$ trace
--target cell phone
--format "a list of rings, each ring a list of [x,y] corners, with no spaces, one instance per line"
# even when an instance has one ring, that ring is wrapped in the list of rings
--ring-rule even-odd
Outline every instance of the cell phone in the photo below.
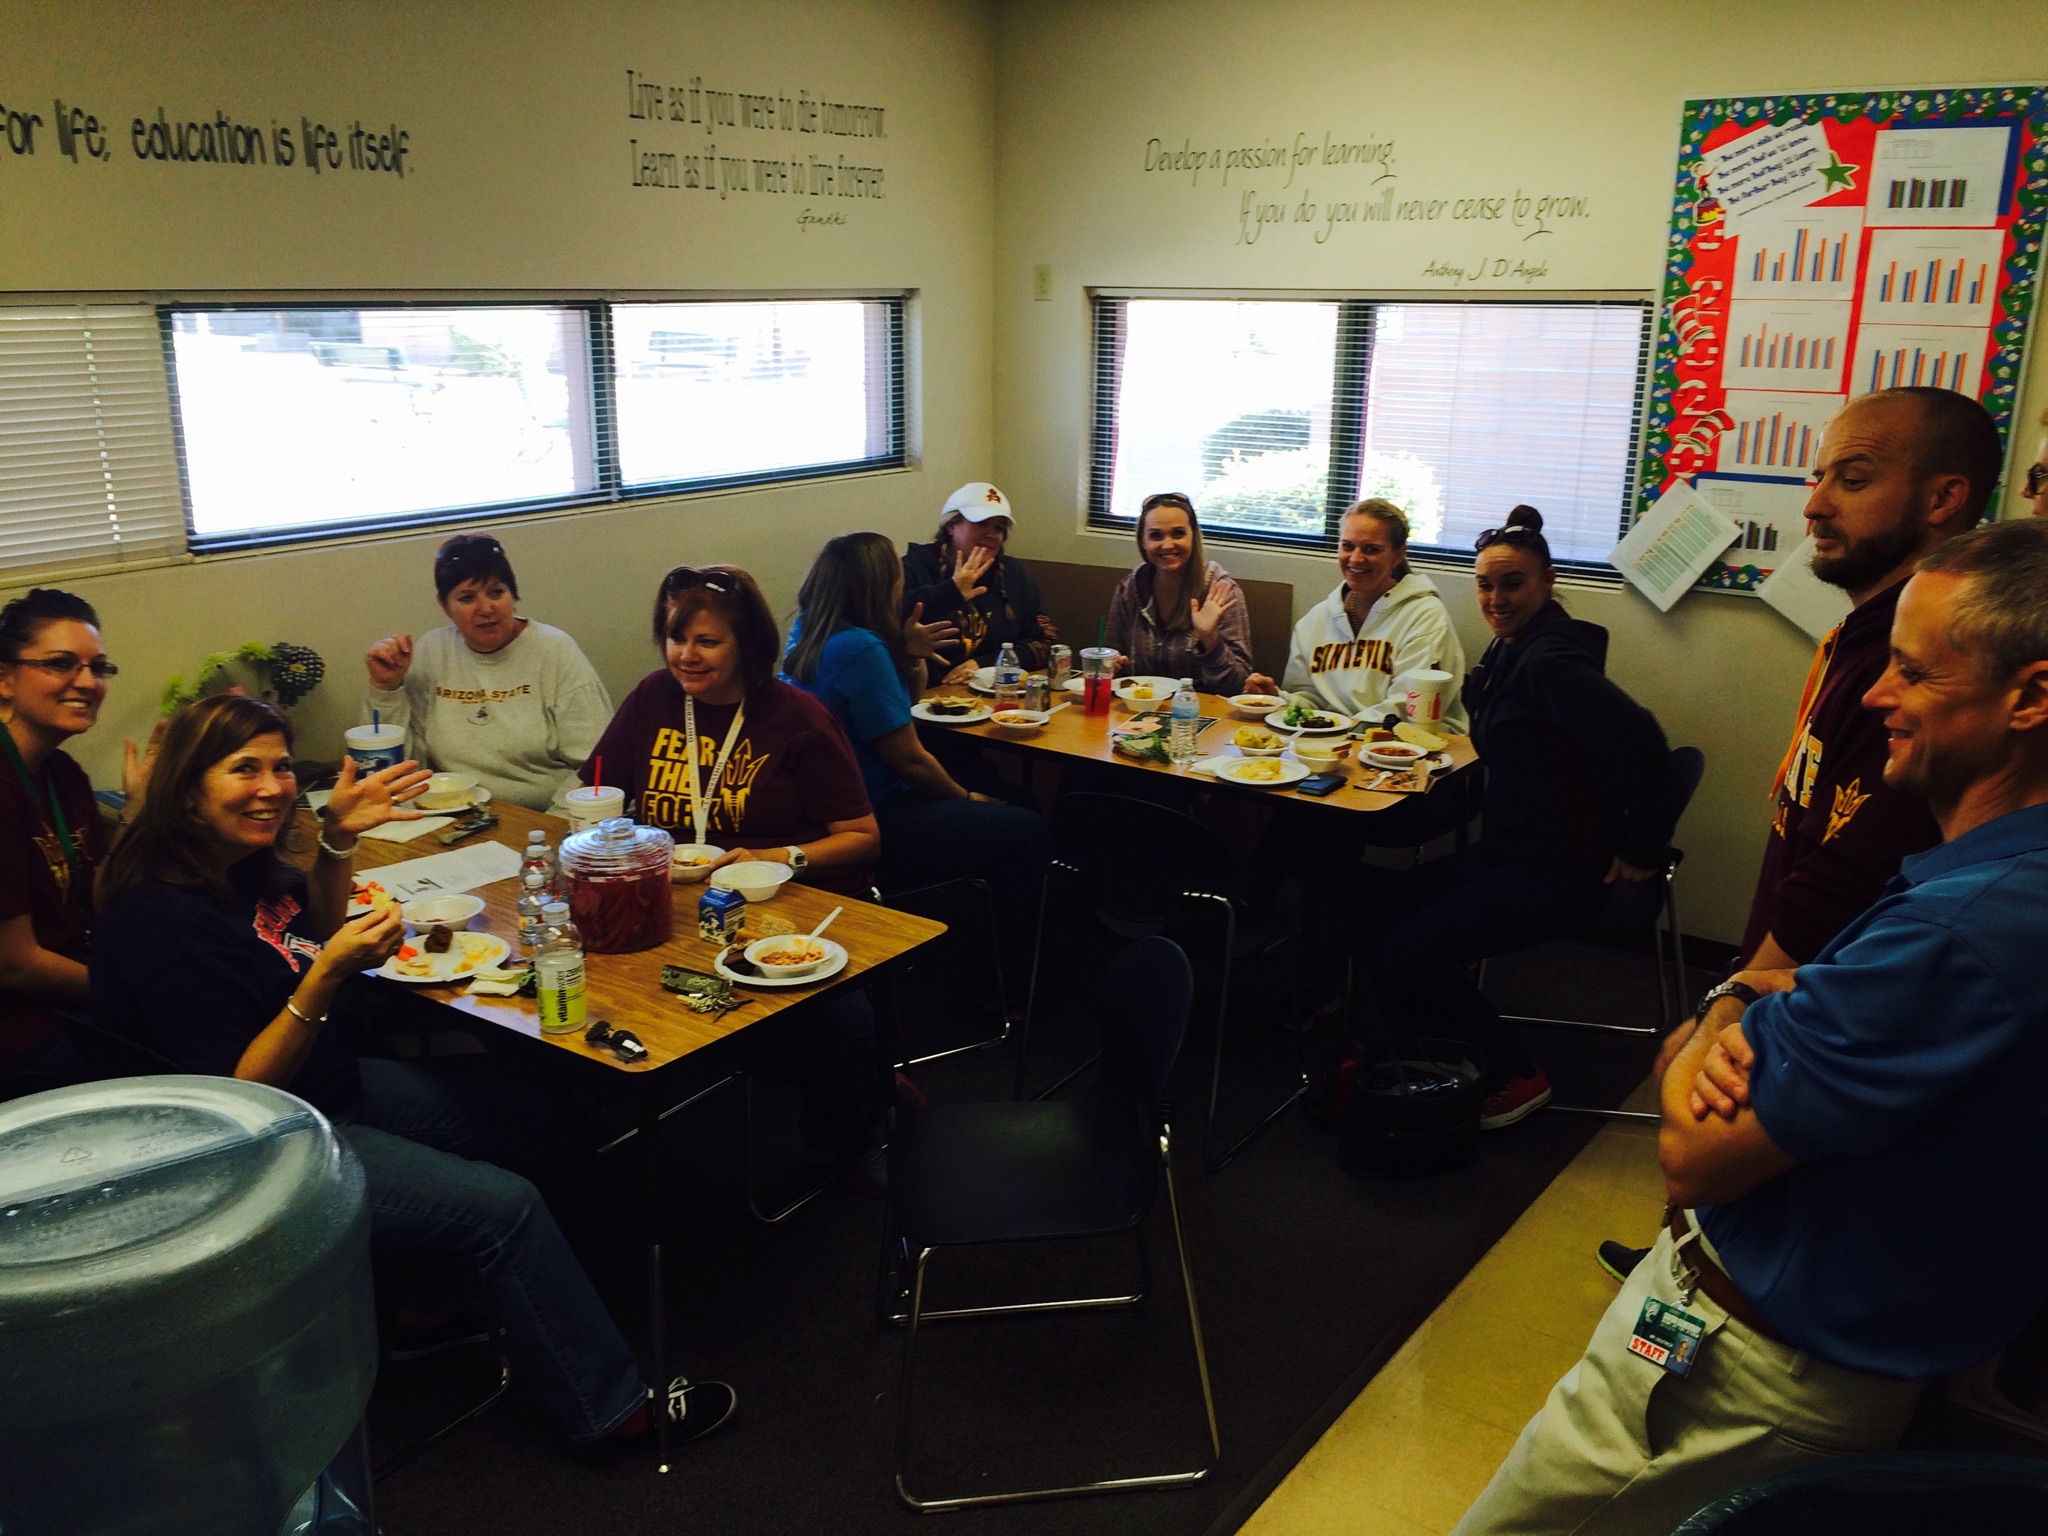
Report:
[[[1319,797],[1328,795],[1343,786],[1347,781],[1346,776],[1340,773],[1319,773],[1301,780],[1294,786],[1299,793]]]

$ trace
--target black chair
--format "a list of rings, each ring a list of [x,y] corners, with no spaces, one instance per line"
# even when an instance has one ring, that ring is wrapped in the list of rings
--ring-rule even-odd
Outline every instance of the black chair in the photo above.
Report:
[[[1043,887],[1024,1016],[1019,1034],[1015,1097],[1024,1095],[1031,1034],[1053,915],[1062,910],[1090,911],[1106,929],[1128,939],[1157,933],[1182,941],[1190,952],[1214,957],[1221,970],[1215,988],[1214,1038],[1203,1147],[1205,1166],[1217,1171],[1307,1094],[1308,1080],[1300,1030],[1292,1028],[1294,1088],[1232,1143],[1219,1152],[1216,1122],[1222,1075],[1223,1045],[1234,961],[1253,954],[1270,954],[1295,940],[1292,930],[1274,921],[1246,921],[1229,889],[1232,858],[1210,829],[1183,813],[1143,800],[1108,794],[1072,793],[1055,801],[1050,820],[1051,855]],[[1294,965],[1288,967],[1289,1025],[1298,1023],[1301,1011]],[[1086,1061],[1037,1095],[1048,1097],[1087,1068]]]
[[[921,1512],[1191,1484],[1205,1478],[1220,1457],[1220,1443],[1190,1263],[1172,1174],[1170,1109],[1160,1097],[1183,1041],[1193,985],[1192,969],[1180,948],[1161,936],[1133,943],[1112,965],[1103,985],[1103,1048],[1095,1093],[1075,1099],[933,1105],[901,1114],[891,1141],[888,1227],[878,1299],[881,1320],[906,1326],[897,1428],[896,1489],[903,1503]],[[1141,1227],[1164,1183],[1209,1436],[1205,1460],[1194,1469],[1024,1490],[927,1498],[912,1493],[906,1481],[912,1424],[916,1345],[921,1327],[937,1321],[1134,1306],[1149,1290],[1151,1270]],[[929,1264],[938,1248],[1117,1235],[1136,1234],[1142,1279],[1132,1294],[931,1310],[924,1303]]]
[[[1649,938],[1658,981],[1661,1024],[1656,1026],[1625,1025],[1557,1017],[1501,1014],[1506,1023],[1648,1039],[1666,1034],[1679,1023],[1691,999],[1676,897],[1675,876],[1684,857],[1683,849],[1668,847],[1652,880],[1616,883],[1587,929]],[[1704,754],[1695,747],[1677,747],[1667,754],[1668,784],[1677,819],[1682,817],[1703,776]],[[1545,1107],[1551,1111],[1608,1119],[1656,1122],[1660,1117],[1654,1113],[1563,1104],[1553,1101]],[[1479,967],[1479,983],[1484,986],[1485,962]]]
[[[947,1047],[916,1055],[910,1054],[907,1045],[897,1066],[906,1068],[1000,1045],[1010,1037],[1012,1026],[1009,1010],[1009,993],[1002,959],[1000,922],[993,888],[985,878],[964,876],[914,887],[874,890],[876,904],[948,922],[949,947],[958,947],[957,899],[972,898],[982,918],[985,949],[991,963],[994,999],[963,997],[970,1007],[991,1016],[997,1026],[994,1033],[967,1044]]]

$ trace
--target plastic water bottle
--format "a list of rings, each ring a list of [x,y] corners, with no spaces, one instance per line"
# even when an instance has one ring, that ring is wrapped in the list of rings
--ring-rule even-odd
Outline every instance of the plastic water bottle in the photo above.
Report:
[[[583,1029],[586,1015],[584,953],[580,934],[571,921],[567,903],[548,903],[543,914],[543,932],[534,960],[542,1033],[565,1033]]]
[[[531,954],[537,949],[543,935],[544,912],[551,898],[540,870],[530,865],[523,870],[520,894],[516,901],[518,939],[522,951]]]
[[[1003,643],[994,670],[993,684],[996,709],[1001,710],[1021,708],[1024,698],[1024,671],[1014,643]]]
[[[556,855],[549,845],[545,831],[536,829],[529,833],[528,842],[522,860],[521,879],[528,873],[538,871],[542,877],[542,887],[549,900],[562,895]]]
[[[1200,730],[1200,704],[1191,679],[1182,678],[1172,701],[1168,744],[1170,757],[1179,764],[1193,761],[1197,755],[1197,741]]]

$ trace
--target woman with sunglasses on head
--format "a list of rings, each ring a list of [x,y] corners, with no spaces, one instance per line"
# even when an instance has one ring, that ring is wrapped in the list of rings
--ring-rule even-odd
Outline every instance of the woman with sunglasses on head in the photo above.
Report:
[[[0,1099],[83,1081],[92,1074],[86,1058],[64,1028],[65,1015],[84,1015],[89,1007],[88,957],[94,921],[94,886],[109,848],[106,831],[89,778],[63,747],[95,723],[116,668],[102,650],[96,613],[84,600],[59,589],[37,588],[0,608],[0,736],[8,762],[0,767]],[[123,773],[129,816],[142,804],[146,764],[129,743]]]
[[[892,544],[880,533],[849,533],[827,541],[803,582],[781,675],[830,707],[849,737],[882,838],[876,882],[888,893],[968,876],[985,875],[1006,896],[1027,930],[1045,836],[1042,817],[962,786],[922,743],[910,712],[921,683],[922,662],[947,635],[948,626],[897,621],[903,578]]]
[[[1199,691],[1225,695],[1241,692],[1252,671],[1248,613],[1243,593],[1220,564],[1206,558],[1200,526],[1190,499],[1180,492],[1166,492],[1145,497],[1135,529],[1141,562],[1118,586],[1112,598],[1105,630],[1105,644],[1122,655],[1124,668],[1134,674],[1192,678]]]
[[[576,1442],[634,1438],[646,1430],[649,1396],[632,1355],[532,1184],[492,1163],[531,1141],[537,1105],[513,1094],[517,1080],[482,1081],[417,1063],[355,1058],[328,1019],[350,977],[391,957],[405,933],[395,905],[348,919],[355,840],[385,822],[419,815],[405,806],[428,778],[412,761],[360,777],[347,760],[324,811],[310,874],[280,857],[294,823],[293,727],[271,704],[224,694],[195,702],[173,718],[155,757],[144,807],[107,863],[91,990],[99,1023],[128,1031],[187,1071],[259,1081],[295,1094],[330,1118],[365,1170],[373,1249],[473,1261],[490,1312],[560,1426]],[[671,1388],[669,1411],[692,1439],[729,1417],[734,1397],[721,1383]]]
[[[1376,722],[1389,713],[1403,713],[1410,676],[1433,669],[1458,677],[1465,669],[1465,656],[1448,611],[1430,578],[1411,569],[1407,560],[1409,525],[1405,511],[1387,500],[1371,497],[1350,507],[1339,524],[1338,557],[1340,586],[1296,622],[1281,686],[1301,702]],[[1443,726],[1459,734],[1467,729],[1464,707],[1453,700],[1446,708]],[[1253,674],[1245,691],[1272,694],[1282,691],[1270,675]]]
[[[473,776],[496,797],[543,811],[568,787],[612,713],[611,701],[594,669],[568,633],[518,615],[519,584],[501,543],[490,534],[464,533],[443,541],[434,560],[436,599],[452,623],[419,636],[399,634],[381,640],[365,655],[370,684],[366,705],[382,723],[406,730],[408,754],[431,769]]]
[[[601,781],[622,787],[640,822],[669,829],[679,842],[707,843],[725,850],[712,867],[746,859],[786,863],[798,879],[853,898],[869,893],[882,840],[852,747],[829,707],[773,674],[781,648],[774,618],[752,576],[737,567],[678,567],[663,577],[654,602],[652,631],[665,663],[629,692],[581,773],[585,782]],[[808,1030],[771,1041],[759,1068],[804,1089],[803,1135],[812,1148],[843,1161],[849,1182],[864,1193],[880,1193],[887,1175],[871,1013],[864,992],[855,992],[806,1012]]]
[[[931,681],[961,682],[979,666],[995,664],[1004,643],[1014,643],[1026,671],[1046,669],[1057,632],[1044,607],[1037,583],[1025,565],[1003,552],[1013,525],[1011,504],[998,488],[987,482],[971,482],[958,488],[944,503],[940,525],[932,542],[908,546],[903,556],[904,591],[900,600],[903,615],[926,623],[953,625],[958,634],[940,644],[928,668]]]
[[[1487,1060],[1482,1128],[1501,1129],[1537,1111],[1551,1096],[1546,1074],[1471,979],[1474,962],[1570,935],[1592,918],[1616,882],[1651,879],[1662,865],[1677,815],[1669,787],[1666,739],[1656,719],[1604,675],[1607,631],[1569,616],[1555,597],[1555,569],[1537,510],[1518,505],[1503,526],[1478,536],[1475,576],[1480,613],[1495,637],[1464,683],[1463,695],[1485,779],[1480,843],[1415,874],[1424,887],[1406,917],[1380,933],[1372,955],[1385,1017],[1397,1029],[1448,1035],[1479,1048]]]

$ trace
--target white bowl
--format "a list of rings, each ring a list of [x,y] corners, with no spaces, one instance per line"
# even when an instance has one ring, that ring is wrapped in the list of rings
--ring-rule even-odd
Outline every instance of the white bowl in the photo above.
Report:
[[[1120,707],[1129,713],[1164,712],[1170,710],[1173,698],[1179,687],[1179,679],[1152,675],[1140,675],[1115,680],[1111,687]],[[1152,690],[1148,697],[1137,699],[1131,697],[1131,691],[1141,687]]]
[[[1020,737],[1034,734],[1049,722],[1050,712],[1028,709],[997,710],[991,717],[991,723],[1005,735]]]
[[[468,806],[474,797],[478,781],[471,776],[451,773],[436,773],[429,778],[422,793],[414,801],[416,808],[425,811],[455,810]]]
[[[472,894],[443,894],[420,897],[404,904],[402,910],[403,919],[416,930],[423,931],[437,923],[459,930],[484,909],[484,900]]]
[[[745,860],[724,866],[711,873],[711,883],[714,887],[736,890],[750,903],[765,902],[773,899],[783,884],[792,878],[794,872],[788,864],[774,861]]]
[[[773,978],[791,978],[806,975],[831,963],[845,952],[832,939],[822,937],[812,938],[798,934],[783,934],[750,941],[743,951],[745,958],[767,976]],[[819,952],[819,958],[794,964],[777,964],[763,957],[802,947]]]
[[[1428,755],[1422,748],[1403,742],[1374,742],[1366,745],[1364,753],[1365,761],[1375,767],[1388,770],[1401,771],[1414,768]]]
[[[724,855],[725,850],[714,845],[686,843],[676,845],[672,857],[672,880],[676,883],[695,883],[704,880],[711,871],[711,864]]]
[[[1265,758],[1278,757],[1285,753],[1289,744],[1286,738],[1268,730],[1265,734],[1272,739],[1272,744],[1267,746],[1249,746],[1237,741],[1234,732],[1229,742],[1243,756],[1253,758]]]
[[[1287,700],[1282,696],[1261,694],[1241,694],[1230,697],[1229,702],[1236,717],[1243,720],[1263,722],[1269,713],[1286,708]]]

